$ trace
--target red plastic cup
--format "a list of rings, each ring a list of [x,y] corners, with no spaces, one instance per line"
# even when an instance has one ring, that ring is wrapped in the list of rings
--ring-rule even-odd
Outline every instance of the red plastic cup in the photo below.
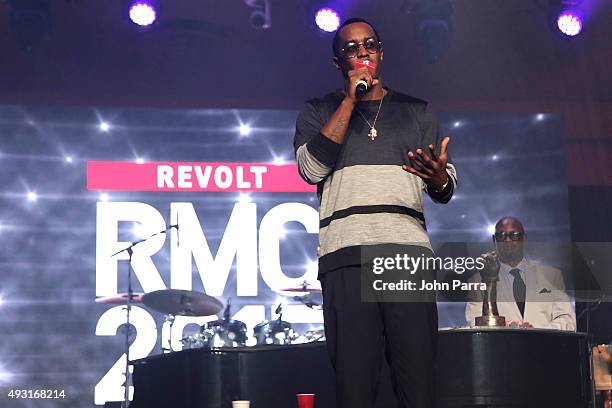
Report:
[[[314,408],[314,404],[315,394],[297,394],[297,402],[298,408]]]

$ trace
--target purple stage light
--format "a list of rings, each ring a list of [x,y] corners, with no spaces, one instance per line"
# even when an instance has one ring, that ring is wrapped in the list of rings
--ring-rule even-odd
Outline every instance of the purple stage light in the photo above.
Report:
[[[148,26],[152,24],[156,19],[157,14],[155,9],[153,5],[145,1],[135,1],[130,5],[129,12],[129,16],[132,22],[140,26]]]
[[[321,31],[329,32],[333,32],[337,30],[340,24],[340,17],[338,12],[330,8],[321,8],[316,12],[315,19],[316,24]]]
[[[559,14],[557,21],[557,26],[560,31],[564,34],[572,37],[578,35],[582,31],[583,23],[581,17],[577,14],[573,12],[569,11],[565,11]]]

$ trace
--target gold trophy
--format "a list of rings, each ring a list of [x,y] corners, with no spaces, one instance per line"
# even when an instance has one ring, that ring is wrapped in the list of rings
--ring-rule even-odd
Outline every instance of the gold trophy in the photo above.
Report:
[[[480,273],[482,282],[486,284],[486,289],[484,293],[482,312],[482,316],[475,318],[475,325],[477,326],[496,327],[505,326],[505,317],[499,315],[496,300],[496,290],[500,265],[495,251],[481,255],[484,260],[485,266]]]

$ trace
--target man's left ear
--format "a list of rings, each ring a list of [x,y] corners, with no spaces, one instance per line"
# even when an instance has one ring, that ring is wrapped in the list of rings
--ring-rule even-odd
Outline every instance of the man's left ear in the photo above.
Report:
[[[340,64],[339,58],[334,56],[333,58],[332,56],[332,60],[335,66],[338,70],[341,70],[342,68]]]

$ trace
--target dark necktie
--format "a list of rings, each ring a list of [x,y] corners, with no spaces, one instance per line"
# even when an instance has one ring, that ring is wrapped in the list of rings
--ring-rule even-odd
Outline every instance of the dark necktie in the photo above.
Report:
[[[514,277],[513,284],[513,292],[515,300],[520,311],[522,317],[524,317],[525,302],[526,294],[526,286],[520,274],[520,269],[514,268],[508,272]]]

